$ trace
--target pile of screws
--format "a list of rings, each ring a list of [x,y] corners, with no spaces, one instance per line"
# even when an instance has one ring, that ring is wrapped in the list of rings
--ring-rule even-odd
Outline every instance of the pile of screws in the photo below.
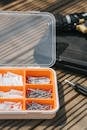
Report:
[[[52,91],[50,89],[49,91],[38,89],[31,89],[29,88],[26,92],[26,97],[29,98],[52,98]]]
[[[18,111],[22,110],[22,104],[19,102],[15,103],[17,102],[9,102],[5,101],[2,103],[0,103],[0,111]]]
[[[23,96],[23,92],[19,90],[11,89],[11,90],[6,92],[0,91],[0,97],[3,98],[22,98]]]
[[[8,73],[0,74],[0,86],[22,86],[23,84],[22,78],[23,79],[21,75],[15,74],[10,72],[6,72]]]
[[[33,77],[27,76],[27,83],[34,84],[49,84],[50,83],[50,79],[46,77]]]
[[[45,104],[41,104],[34,102],[30,103],[27,103],[26,105],[26,109],[29,110],[52,110],[52,105]]]

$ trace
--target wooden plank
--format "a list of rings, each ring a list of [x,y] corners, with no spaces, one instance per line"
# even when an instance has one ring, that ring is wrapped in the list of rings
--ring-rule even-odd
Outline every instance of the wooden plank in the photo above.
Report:
[[[81,119],[80,117],[80,119],[77,123],[76,121],[76,126],[74,123],[72,127],[72,124],[71,127],[68,128],[71,130],[78,130],[82,129],[83,130],[87,130],[87,126],[83,124],[86,124],[87,122],[87,116],[85,116],[85,117]]]
[[[11,4],[1,7],[2,10],[17,10],[15,11],[19,10],[23,10],[21,11],[26,10],[41,10],[46,8],[50,5],[52,5],[56,3],[57,1],[58,0],[47,1],[43,1],[37,0],[39,1],[33,0],[19,0],[17,1],[11,3]]]
[[[2,5],[1,3],[0,8],[1,10],[8,9],[9,8],[17,5],[21,3],[19,2],[23,2],[23,0],[22,1],[16,0],[14,1],[13,2],[6,5]]]
[[[58,12],[59,14],[59,12],[63,14],[73,13],[77,12],[81,12],[85,11],[86,13],[87,9],[87,5],[86,7],[87,3],[87,1],[86,0],[80,1],[82,0],[76,0],[66,5],[61,7],[62,8],[57,8],[53,11],[56,13]]]

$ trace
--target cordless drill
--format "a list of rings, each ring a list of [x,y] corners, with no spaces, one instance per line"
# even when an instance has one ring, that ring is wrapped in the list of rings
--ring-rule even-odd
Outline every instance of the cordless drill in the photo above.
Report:
[[[75,13],[64,16],[65,15],[55,15],[57,23],[56,26],[57,24],[57,31],[62,31],[60,32],[68,31],[77,30],[83,33],[87,33],[87,13],[83,12],[81,13]]]

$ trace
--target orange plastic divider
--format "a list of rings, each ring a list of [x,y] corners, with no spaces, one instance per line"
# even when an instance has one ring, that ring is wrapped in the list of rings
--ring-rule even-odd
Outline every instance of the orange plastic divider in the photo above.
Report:
[[[32,99],[26,99],[25,102],[25,107],[26,109],[26,104],[34,102],[41,104],[52,105],[53,110],[55,108],[54,104],[54,100],[52,99],[34,99],[30,98]]]
[[[10,72],[20,75],[24,76],[24,70],[19,68],[20,69],[14,68],[1,68],[0,71],[0,73],[4,74],[5,73]]]
[[[54,102],[54,100],[52,99],[41,99],[37,98],[33,99],[32,98],[24,100],[30,102],[34,101],[38,103],[47,104],[53,104]]]
[[[31,70],[33,69],[27,69],[26,72],[26,78],[28,76],[32,77],[30,76],[39,77],[46,77],[50,79],[50,85],[52,83],[53,77],[52,78],[53,75],[51,71],[51,69],[44,69],[46,68],[42,69],[39,68],[35,69]],[[45,83],[44,82],[44,84],[45,84]]]
[[[8,99],[10,98],[3,99],[5,98],[1,99],[0,98],[0,102],[6,101],[17,102],[23,102],[23,100],[18,98],[14,99],[15,98]]]
[[[42,85],[36,84],[38,85],[33,84],[35,85],[28,84],[30,85],[26,85],[26,89],[30,88],[35,89],[40,89],[47,90],[51,89],[52,90],[53,89],[53,85],[51,84],[49,84],[45,85],[47,84],[44,85],[40,84]]]
[[[23,87],[17,86],[19,87],[13,86],[8,87],[10,86],[2,86],[4,87],[0,87],[0,91],[8,92],[9,91],[12,89],[17,90],[23,91]]]

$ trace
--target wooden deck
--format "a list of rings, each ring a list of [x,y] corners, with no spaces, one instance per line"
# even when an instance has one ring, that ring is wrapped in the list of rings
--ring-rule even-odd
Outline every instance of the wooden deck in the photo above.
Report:
[[[64,81],[65,79],[82,84],[86,86],[87,86],[87,78],[85,75],[81,75],[63,70],[57,69],[59,70],[56,70],[57,75],[57,79],[60,84],[59,85],[59,95],[60,105],[60,109],[57,113],[56,117],[54,119],[46,120],[0,120],[0,130],[87,130],[87,98],[81,95],[80,95],[76,92],[68,85],[64,83]],[[20,10],[24,11],[31,10],[35,10],[48,11],[52,13],[63,13],[61,14],[71,13],[76,11],[80,12],[81,11],[87,11],[87,0],[65,0],[62,2],[60,2],[64,0],[47,0],[48,1],[42,0],[43,1],[37,0],[14,0],[12,1],[7,4],[3,3],[5,2],[0,2],[0,10],[11,10],[20,11]]]

